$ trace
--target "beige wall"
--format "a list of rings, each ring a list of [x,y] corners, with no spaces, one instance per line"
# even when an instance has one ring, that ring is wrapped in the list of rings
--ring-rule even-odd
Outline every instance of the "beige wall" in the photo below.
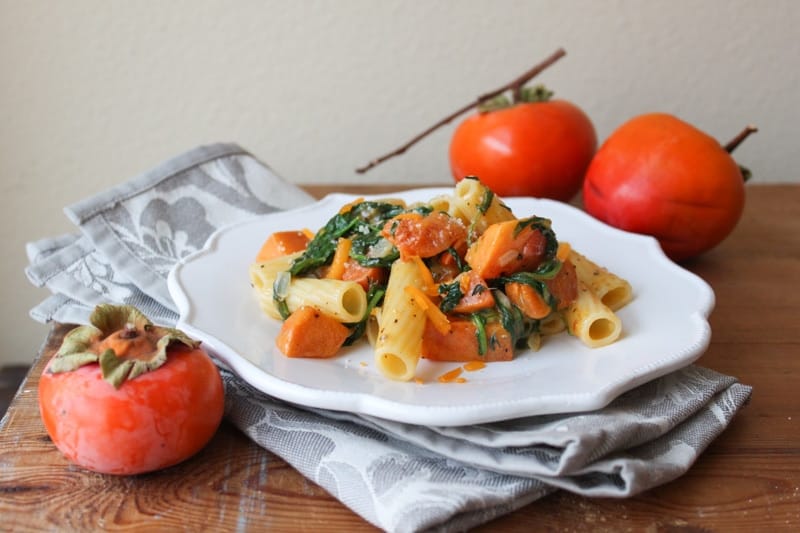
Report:
[[[452,127],[444,128],[405,154],[361,177],[353,169],[394,147],[479,94],[504,83],[562,46],[569,54],[538,79],[584,108],[594,121],[601,139],[629,116],[656,109],[677,114],[725,142],[750,121],[762,129],[738,150],[740,161],[751,167],[758,181],[799,181],[796,159],[800,118],[800,3],[792,0],[626,1],[423,1],[419,0],[263,1],[0,1],[0,189],[3,344],[0,363],[31,361],[47,329],[28,318],[28,310],[47,295],[24,278],[25,242],[74,230],[60,208],[130,178],[171,156],[204,142],[233,141],[242,144],[288,179],[299,183],[379,181],[450,183],[445,152]]]

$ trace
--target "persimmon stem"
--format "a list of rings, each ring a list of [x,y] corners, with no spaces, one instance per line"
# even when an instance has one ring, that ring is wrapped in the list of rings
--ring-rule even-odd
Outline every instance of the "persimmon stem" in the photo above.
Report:
[[[732,153],[748,136],[758,131],[757,127],[753,125],[747,125],[741,132],[727,143],[724,148],[728,153]]]
[[[356,169],[357,173],[362,174],[381,163],[393,157],[403,154],[411,147],[437,129],[449,123],[455,118],[506,91],[511,89],[514,102],[519,102],[523,85],[554,63],[567,53],[563,48],[559,48],[546,59],[510,82],[494,90],[479,96],[477,100],[466,105],[440,120],[393,151],[371,161],[367,164]]]

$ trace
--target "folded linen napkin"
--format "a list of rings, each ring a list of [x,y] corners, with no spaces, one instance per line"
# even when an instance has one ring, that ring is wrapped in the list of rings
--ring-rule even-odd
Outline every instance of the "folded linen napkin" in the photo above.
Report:
[[[485,522],[560,489],[586,495],[626,497],[675,479],[685,472],[713,439],[720,434],[747,400],[752,390],[734,378],[692,365],[627,392],[606,407],[592,412],[548,415],[463,427],[423,427],[355,414],[300,407],[259,392],[220,364],[226,388],[226,417],[258,444],[278,455],[371,523],[388,531],[459,531]],[[201,248],[214,230],[247,217],[308,204],[312,198],[273,173],[269,168],[237,145],[221,144],[193,149],[126,183],[65,209],[80,232],[28,243],[28,276],[33,284],[50,289],[53,294],[30,312],[34,320],[85,323],[94,305],[106,302],[136,305],[156,322],[172,326],[178,317],[166,287],[167,273],[179,259]]]

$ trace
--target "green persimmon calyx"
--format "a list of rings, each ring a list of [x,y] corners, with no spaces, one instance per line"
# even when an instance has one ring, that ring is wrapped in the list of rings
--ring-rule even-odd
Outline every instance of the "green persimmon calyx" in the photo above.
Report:
[[[96,306],[90,317],[90,324],[76,327],[68,333],[48,368],[49,373],[60,373],[73,371],[87,364],[99,363],[103,379],[116,388],[120,387],[125,380],[129,380],[160,367],[167,361],[167,349],[176,341],[191,349],[199,348],[200,342],[191,338],[179,329],[156,326],[140,311],[132,306],[104,304]]]
[[[516,103],[529,103],[546,102],[550,100],[555,93],[541,84],[531,87],[526,86],[521,88],[518,95],[513,102],[506,94],[501,94],[495,97],[480,103],[477,107],[478,111],[482,113],[504,109],[510,107]]]

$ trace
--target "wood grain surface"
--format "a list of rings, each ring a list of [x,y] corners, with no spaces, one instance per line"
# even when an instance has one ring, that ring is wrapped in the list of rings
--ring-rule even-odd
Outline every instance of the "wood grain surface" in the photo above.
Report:
[[[585,498],[561,491],[480,527],[477,531],[787,531],[800,530],[800,326],[800,185],[749,186],[745,215],[732,235],[720,247],[684,265],[708,281],[716,292],[716,306],[710,318],[713,333],[710,347],[697,364],[737,377],[754,388],[751,401],[682,478],[629,499]],[[38,415],[37,377],[69,326],[56,324],[34,362],[34,366],[0,424],[0,529],[11,531],[145,530],[150,531],[372,531],[376,529],[278,458],[257,446],[225,422],[209,445],[199,454],[180,465],[149,475],[118,477],[95,474],[70,465],[51,444]],[[397,187],[307,187],[316,196],[335,191],[366,193],[392,191]]]

